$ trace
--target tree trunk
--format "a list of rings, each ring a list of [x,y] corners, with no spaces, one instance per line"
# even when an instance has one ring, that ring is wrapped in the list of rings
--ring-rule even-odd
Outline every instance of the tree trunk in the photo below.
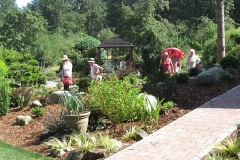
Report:
[[[225,35],[224,18],[224,0],[216,0],[217,2],[217,60],[216,58],[217,63],[220,63],[221,57],[222,59],[225,55]]]

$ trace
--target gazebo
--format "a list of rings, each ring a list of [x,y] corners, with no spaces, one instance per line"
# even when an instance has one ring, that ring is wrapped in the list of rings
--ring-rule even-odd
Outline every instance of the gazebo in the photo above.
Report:
[[[106,49],[104,50],[108,50],[110,48],[128,48],[130,49],[129,53],[130,51],[130,57],[132,61],[133,59],[133,53],[134,45],[130,43],[125,41],[117,36],[113,36],[113,37],[107,40],[101,44],[97,46],[98,52],[98,63],[100,66],[101,62],[101,48]],[[107,53],[108,55],[108,52]]]

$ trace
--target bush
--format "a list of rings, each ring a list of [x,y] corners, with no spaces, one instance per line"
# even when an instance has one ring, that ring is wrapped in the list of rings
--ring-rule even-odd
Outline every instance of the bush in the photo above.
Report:
[[[222,74],[221,79],[223,80],[227,80],[225,81],[231,82],[234,78],[234,76],[230,73],[226,71]]]
[[[31,113],[38,117],[45,115],[44,114],[44,109],[40,107],[35,107],[30,109]]]
[[[87,100],[90,106],[93,110],[100,110],[104,113],[103,114],[108,116],[109,120],[113,122],[114,123],[120,123],[126,121],[134,121],[140,119],[140,110],[144,105],[144,101],[143,97],[139,97],[140,89],[130,82],[130,78],[126,77],[122,80],[117,79],[113,74],[109,75],[109,79],[104,81],[98,82],[94,82],[96,81],[91,82],[89,88],[89,92],[87,95]]]
[[[28,106],[33,96],[33,90],[30,88],[25,87],[21,87],[17,89],[12,92],[12,100],[17,102],[21,109],[23,109],[23,108]]]
[[[231,55],[227,55],[229,56],[223,57],[220,61],[220,65],[224,68],[222,69],[231,68],[236,69],[240,67],[240,63],[239,59]]]
[[[196,67],[189,69],[189,76],[197,76],[198,74],[202,72],[202,70]]]
[[[176,83],[188,83],[189,79],[189,77],[188,73],[178,73],[180,74],[175,74],[174,77],[176,81]]]
[[[86,76],[88,77],[85,77],[79,78],[78,83],[79,91],[86,91],[90,85],[90,83],[92,79],[93,78]]]
[[[0,90],[0,117],[6,115],[8,112],[10,104],[10,86],[7,78],[5,78],[7,74],[8,69],[4,62],[0,61]]]

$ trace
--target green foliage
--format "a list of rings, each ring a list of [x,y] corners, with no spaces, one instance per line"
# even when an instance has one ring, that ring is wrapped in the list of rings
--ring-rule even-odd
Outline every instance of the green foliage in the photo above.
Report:
[[[131,130],[126,130],[125,133],[122,138],[124,141],[127,141],[135,138],[136,136],[136,132],[140,129],[138,127],[134,126],[129,129]]]
[[[223,69],[230,68],[236,69],[240,67],[240,63],[239,59],[231,55],[230,55],[223,57],[220,61],[220,63],[223,68]]]
[[[210,154],[214,155],[209,159],[239,159],[240,147],[240,143],[239,139],[238,139],[235,137],[231,138],[228,138],[221,143],[215,145],[215,148],[214,151]]]
[[[59,101],[61,108],[62,111],[61,111],[64,116],[64,114],[69,115],[80,115],[78,114],[87,110],[87,109],[84,103],[83,102],[82,95],[72,94],[74,95],[68,95],[71,93],[65,92],[62,96],[61,94]]]
[[[230,55],[231,55],[239,59],[240,59],[240,37],[239,39],[238,42],[239,40],[239,45],[237,45],[232,48],[230,48],[232,49],[225,54]]]
[[[204,64],[207,65],[215,64],[216,62],[216,52],[217,48],[216,43],[216,36],[215,36],[211,39],[207,40],[204,45],[204,50],[202,51],[202,55],[201,59]],[[233,48],[240,44],[240,28],[236,28],[238,29],[231,29],[228,31],[226,31],[226,36],[225,40],[227,45],[226,48],[226,53],[227,53],[233,49],[231,48]],[[238,54],[238,52],[233,51],[230,53],[237,54]]]
[[[1,74],[0,79],[0,117],[3,116],[5,116],[8,112],[10,104],[10,88],[8,79],[6,77],[8,69],[4,62],[0,60],[0,76]]]
[[[33,97],[34,92],[33,91],[31,88],[23,87],[19,87],[21,88],[18,88],[14,90],[13,89],[12,96],[12,100],[18,101],[17,102],[19,106],[21,110],[22,109],[28,106],[30,102]]]
[[[25,10],[18,10],[16,9],[5,13],[3,26],[0,26],[0,33],[2,36],[0,37],[0,41],[1,41],[3,46],[9,49],[14,49],[22,53],[29,53],[31,47],[34,47],[34,44],[39,37],[45,32],[45,28],[46,22],[44,18],[38,13],[27,9]]]
[[[45,111],[44,110],[42,107],[35,107],[30,109],[31,113],[38,117],[43,116]]]
[[[64,131],[66,128],[64,120],[62,120],[59,116],[49,113],[47,113],[47,114],[43,120],[42,122],[43,124],[47,129],[47,131],[49,135],[53,135],[60,132]]]
[[[102,42],[103,42],[107,40],[115,35],[110,28],[104,28],[98,33],[97,38]]]
[[[88,76],[84,76],[86,77],[79,78],[78,83],[79,91],[86,91],[90,85],[90,83],[92,80],[92,78]]]
[[[97,57],[97,52],[96,47],[100,44],[102,43],[98,40],[92,37],[86,37],[75,44],[74,49],[75,49],[81,52],[84,56],[84,57],[88,57],[87,52],[87,50],[93,48],[95,52],[95,56],[92,57],[95,58]]]
[[[221,79],[224,80],[228,81],[229,82],[233,80],[234,77],[235,76],[227,71],[226,71],[221,75]]]
[[[37,83],[40,84],[46,84],[46,76],[42,75],[42,73],[38,64],[38,60],[37,62],[32,55],[28,54],[22,54],[13,50],[3,49],[0,48],[0,55],[2,55],[5,62],[9,69],[8,76],[10,78],[14,80],[13,82],[17,84],[21,84],[22,86],[27,85],[36,85]]]
[[[139,97],[140,89],[133,84],[128,80],[128,77],[126,77],[122,80],[115,78],[113,74],[109,75],[109,79],[104,81],[98,82],[91,82],[89,88],[89,92],[87,95],[87,99],[90,106],[93,110],[101,110],[104,114],[108,116],[110,120],[114,123],[120,123],[124,121],[133,121],[139,119],[140,119],[140,115],[139,111],[144,104],[143,98]]]
[[[176,104],[172,101],[170,101],[163,103],[162,108],[164,111],[165,111],[174,107],[175,105]]]
[[[176,81],[176,83],[188,83],[189,79],[189,77],[188,73],[178,73],[180,74],[176,74],[175,73],[174,78]]]
[[[193,67],[195,68],[190,68],[189,70],[189,74],[188,72],[189,76],[196,76],[203,71],[199,68],[197,67]]]

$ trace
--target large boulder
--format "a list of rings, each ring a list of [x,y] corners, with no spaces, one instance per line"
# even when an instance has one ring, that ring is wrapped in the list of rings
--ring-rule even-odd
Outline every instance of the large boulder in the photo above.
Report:
[[[149,94],[143,93],[141,93],[138,95],[143,97],[145,102],[145,106],[148,111],[151,111],[152,107],[155,111],[157,104],[157,98],[154,96]]]
[[[69,94],[71,93],[69,91],[57,91],[52,93],[49,95],[49,103],[52,104],[58,104],[59,102],[60,95],[61,96],[65,94],[65,92],[67,92]]]
[[[221,79],[222,75],[224,74],[224,70],[222,68],[218,67],[214,67],[212,68],[211,68],[205,71],[200,73],[197,77],[197,81],[199,84],[206,85],[210,85]]]
[[[31,116],[27,115],[27,116],[20,115],[16,117],[16,125],[23,125],[30,124],[28,123],[32,120]]]

